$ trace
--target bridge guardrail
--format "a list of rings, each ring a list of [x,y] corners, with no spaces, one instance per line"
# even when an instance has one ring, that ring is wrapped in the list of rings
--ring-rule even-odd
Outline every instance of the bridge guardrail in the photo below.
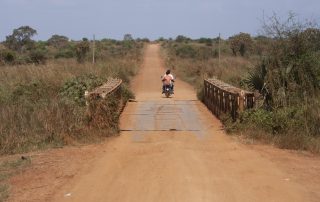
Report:
[[[236,120],[238,116],[239,112],[240,112],[246,109],[253,108],[255,100],[253,92],[246,91],[233,86],[214,78],[210,79],[204,79],[204,102],[208,109],[215,115],[219,118],[222,113],[230,113],[233,119]]]
[[[108,97],[110,95],[118,92],[122,83],[122,81],[121,79],[111,78],[109,79],[108,79],[106,83],[96,88],[92,91],[91,92],[87,91],[85,91],[85,95],[86,103],[87,107],[90,103],[90,100],[95,99],[101,98],[104,99]]]

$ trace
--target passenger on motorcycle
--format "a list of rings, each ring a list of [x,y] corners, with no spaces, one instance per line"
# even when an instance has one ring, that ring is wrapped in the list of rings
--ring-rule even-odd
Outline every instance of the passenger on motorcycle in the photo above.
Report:
[[[170,71],[171,70],[167,70],[164,76],[162,76],[163,88],[162,94],[163,93],[165,92],[165,87],[166,85],[170,85],[170,87],[173,94],[174,87],[173,82],[174,82],[174,78]]]

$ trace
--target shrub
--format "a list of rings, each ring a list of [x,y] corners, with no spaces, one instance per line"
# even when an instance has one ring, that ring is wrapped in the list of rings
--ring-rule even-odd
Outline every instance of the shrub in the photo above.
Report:
[[[180,43],[185,42],[186,43],[190,41],[191,41],[191,39],[182,35],[178,35],[175,40],[176,42]]]
[[[249,51],[252,49],[253,42],[251,37],[250,34],[245,33],[242,33],[235,35],[229,38],[230,42],[230,47],[232,51],[235,56],[237,55],[237,52],[239,52],[241,56],[243,56]]]
[[[61,49],[63,50],[59,50],[54,56],[55,59],[62,58],[73,58],[75,54],[73,50],[69,49]]]
[[[195,58],[197,56],[197,52],[195,48],[193,46],[189,45],[180,45],[182,46],[178,46],[175,51],[177,56],[181,57],[182,58]]]
[[[45,63],[47,59],[47,51],[45,50],[39,49],[35,49],[37,50],[33,50],[29,53],[29,57],[32,63],[37,64],[45,64]]]
[[[4,49],[2,50],[0,50],[0,61],[3,61],[3,63],[8,64],[13,64],[15,61],[17,57],[15,52],[10,50]]]
[[[10,102],[18,104],[23,102],[27,102],[31,104],[33,104],[41,102],[41,100],[45,100],[50,99],[51,95],[54,90],[54,86],[50,85],[49,85],[45,82],[41,80],[36,80],[29,83],[22,83],[18,84],[14,87],[10,96]]]
[[[60,95],[68,101],[70,101],[77,104],[81,106],[85,106],[85,99],[84,94],[86,90],[91,90],[98,86],[102,85],[103,83],[103,79],[91,74],[88,75],[80,76],[79,76],[75,78],[68,80],[63,86],[60,91]]]
[[[213,44],[213,40],[209,38],[201,38],[197,41],[200,43],[206,44],[208,46],[212,46]]]
[[[83,63],[88,52],[89,52],[89,48],[90,48],[88,40],[84,38],[85,39],[76,45],[76,49],[75,53],[76,53],[77,60],[79,63]]]

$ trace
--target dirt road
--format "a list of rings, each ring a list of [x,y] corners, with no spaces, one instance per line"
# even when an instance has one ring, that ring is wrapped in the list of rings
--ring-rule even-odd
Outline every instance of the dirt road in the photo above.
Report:
[[[176,92],[173,98],[169,99],[160,96],[160,76],[165,72],[160,58],[158,45],[149,45],[145,53],[145,61],[140,73],[135,79],[133,86],[136,97],[136,102],[130,102],[123,112],[121,119],[121,135],[108,142],[104,153],[59,191],[55,194],[54,201],[69,201],[86,202],[91,201],[100,202],[162,202],[179,201],[183,202],[222,201],[319,201],[319,194],[316,190],[320,191],[319,176],[316,171],[320,168],[305,165],[304,170],[316,174],[303,177],[301,171],[290,170],[292,164],[297,170],[299,163],[295,158],[287,164],[281,164],[277,161],[272,159],[272,155],[283,155],[278,151],[273,154],[258,150],[238,142],[225,135],[221,128],[221,124],[206,108],[203,104],[196,100],[196,96],[192,87],[178,79],[175,86]]]

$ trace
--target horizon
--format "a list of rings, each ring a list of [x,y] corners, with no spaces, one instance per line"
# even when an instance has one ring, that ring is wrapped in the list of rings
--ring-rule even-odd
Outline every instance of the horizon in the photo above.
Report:
[[[159,2],[155,0],[137,0],[134,2],[126,0],[112,1],[94,0],[90,2],[83,0],[0,0],[1,5],[0,12],[0,41],[6,41],[6,36],[11,35],[13,30],[22,26],[29,26],[38,31],[33,39],[39,41],[45,41],[55,34],[65,36],[72,40],[80,40],[84,38],[92,39],[94,34],[97,40],[106,39],[122,40],[125,34],[131,34],[134,39],[139,38],[147,38],[153,41],[162,37],[166,39],[171,38],[176,38],[179,34],[193,39],[206,38],[216,38],[221,32],[221,38],[226,39],[241,32],[248,33],[253,36],[259,35],[262,27],[262,18],[265,16],[272,16],[274,12],[282,19],[286,19],[289,12],[296,13],[301,21],[307,19],[319,22],[320,14],[317,9],[320,7],[320,2],[316,0],[308,0],[307,3],[296,0],[283,0],[279,2],[275,0],[265,1],[262,0],[253,2],[249,0],[245,0],[241,2],[229,0],[225,1],[221,0],[202,0],[198,1],[192,0],[174,0],[170,1],[166,0]]]

